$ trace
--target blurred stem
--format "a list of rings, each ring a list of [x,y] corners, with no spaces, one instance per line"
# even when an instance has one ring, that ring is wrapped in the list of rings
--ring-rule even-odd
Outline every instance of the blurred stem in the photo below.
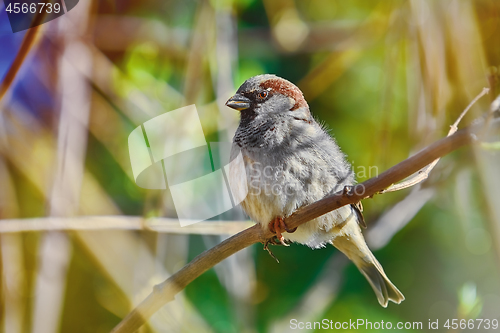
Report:
[[[12,64],[6,74],[3,81],[0,84],[0,102],[8,90],[15,78],[20,68],[29,52],[34,45],[37,39],[38,32],[41,26],[42,25],[38,25],[28,30],[24,37],[18,52]],[[41,12],[43,13],[39,13],[35,16],[35,20],[34,24],[40,23],[45,15],[44,11]]]
[[[147,218],[140,216],[123,216],[118,215],[96,216],[84,215],[86,216],[73,216],[55,217],[55,216],[35,218],[9,219],[0,219],[0,234],[5,233],[15,233],[31,231],[72,230],[89,230],[93,231],[100,230],[134,230],[149,231],[161,233],[180,234],[219,235],[231,235],[241,231],[254,224],[248,221],[207,221],[195,223],[182,227],[179,224],[178,219],[157,217],[153,218]]]
[[[310,205],[301,208],[284,220],[289,228],[294,228],[304,223],[345,205],[356,203],[363,199],[371,197],[392,184],[402,180],[416,172],[437,159],[461,147],[471,144],[479,131],[484,130],[482,124],[464,129],[438,141],[424,149],[415,155],[401,162],[379,175],[349,189],[345,189]],[[266,229],[257,224],[231,237],[214,247],[202,253],[164,282],[154,287],[153,292],[130,313],[113,329],[112,333],[134,332],[145,323],[147,319],[164,305],[173,300],[174,296],[200,275],[221,261],[240,250],[258,242],[264,243],[276,236]],[[500,120],[495,120],[492,125],[496,126],[500,125]]]

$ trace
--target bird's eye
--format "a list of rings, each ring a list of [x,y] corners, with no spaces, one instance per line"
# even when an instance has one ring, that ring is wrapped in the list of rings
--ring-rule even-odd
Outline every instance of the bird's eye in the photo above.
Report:
[[[258,95],[259,98],[262,99],[266,98],[268,96],[268,92],[266,91],[261,91]]]

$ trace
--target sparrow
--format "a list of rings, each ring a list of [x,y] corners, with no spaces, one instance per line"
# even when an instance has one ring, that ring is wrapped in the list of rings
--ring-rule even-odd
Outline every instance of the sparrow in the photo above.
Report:
[[[389,301],[399,304],[404,300],[404,296],[389,279],[383,269],[366,244],[360,226],[365,226],[360,205],[351,205],[345,206],[305,223],[294,229],[289,229],[283,220],[301,207],[310,204],[338,191],[355,184],[354,173],[337,143],[328,133],[326,129],[313,118],[308,105],[300,89],[287,80],[271,74],[265,74],[252,77],[244,82],[233,96],[227,101],[226,105],[240,112],[240,123],[235,133],[230,154],[232,160],[241,153],[245,168],[229,167],[229,183],[235,183],[239,180],[246,178],[248,193],[241,203],[241,207],[252,220],[271,230],[283,245],[292,242],[303,244],[315,249],[331,244],[347,256],[367,279],[374,291],[381,306],[387,307]]]

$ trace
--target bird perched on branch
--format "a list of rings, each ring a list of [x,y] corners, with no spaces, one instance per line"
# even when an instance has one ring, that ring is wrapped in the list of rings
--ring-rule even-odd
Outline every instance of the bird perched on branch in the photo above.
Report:
[[[301,225],[295,230],[288,229],[283,220],[299,208],[317,201],[328,195],[356,183],[350,165],[334,140],[312,116],[307,103],[301,91],[292,83],[274,75],[265,74],[253,77],[244,82],[233,97],[228,100],[226,105],[241,112],[241,120],[233,140],[231,155],[232,159],[241,152],[245,166],[245,174],[241,174],[241,168],[230,168],[229,176],[230,182],[247,177],[248,194],[241,204],[243,209],[251,219],[272,231],[284,246],[290,241],[304,244],[312,248],[321,248],[330,243],[352,260],[371,285],[380,304],[385,308],[389,301],[399,304],[405,297],[387,277],[382,267],[367,246],[360,228],[364,223],[359,206],[353,205],[342,207]]]

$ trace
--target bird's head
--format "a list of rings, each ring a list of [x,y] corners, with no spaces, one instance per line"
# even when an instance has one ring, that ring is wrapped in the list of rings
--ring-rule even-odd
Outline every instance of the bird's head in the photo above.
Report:
[[[251,120],[258,116],[266,117],[276,115],[293,117],[299,120],[309,121],[311,118],[308,105],[300,89],[289,81],[274,75],[266,74],[253,77],[247,80],[240,86],[235,95],[230,98],[226,103],[226,105],[241,112],[242,120],[247,119]]]

